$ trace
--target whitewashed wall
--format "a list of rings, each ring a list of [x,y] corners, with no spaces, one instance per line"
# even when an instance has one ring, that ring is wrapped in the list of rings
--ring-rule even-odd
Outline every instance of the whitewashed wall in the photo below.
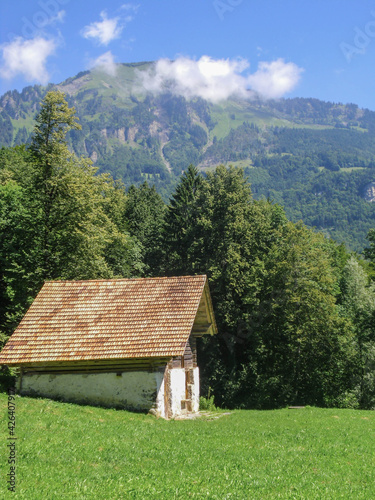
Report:
[[[171,416],[174,417],[180,415],[182,411],[181,408],[181,400],[185,400],[185,369],[181,368],[175,368],[170,370],[170,406],[172,414]]]
[[[141,411],[153,409],[157,415],[166,418],[166,410],[164,406],[164,371],[152,372],[139,371],[141,372],[123,372],[119,376],[115,373],[61,374],[27,373],[23,375],[20,390],[21,394],[26,395],[47,397],[80,403],[137,410]],[[169,378],[170,382],[168,398],[170,402],[171,418],[178,416],[183,412],[180,401],[185,400],[185,369],[175,368],[170,370]],[[193,378],[191,388],[192,411],[196,413],[199,409],[199,368],[195,367],[193,371]]]
[[[172,416],[174,417],[182,414],[184,412],[181,408],[181,401],[186,399],[185,373],[185,369],[175,368],[171,370],[170,385],[170,392]],[[199,411],[199,397],[200,393],[199,388],[199,368],[197,367],[193,369],[193,380],[190,380],[191,384],[191,397],[192,411],[195,412]]]
[[[200,390],[199,369],[198,367],[195,367],[193,371],[194,381],[194,383],[192,389],[192,411],[194,412],[198,412],[199,410],[199,404]]]
[[[159,416],[163,418],[166,418],[166,411],[164,401],[164,391],[165,389],[164,378],[163,378],[159,387],[158,394],[157,392],[156,404],[154,405],[155,413],[158,417]]]
[[[25,395],[36,395],[89,404],[138,410],[148,410],[154,407],[159,413],[164,413],[164,398],[160,396],[162,388],[164,372],[124,372],[119,376],[115,373],[67,374],[23,374],[21,392]],[[155,408],[156,403],[161,407]]]

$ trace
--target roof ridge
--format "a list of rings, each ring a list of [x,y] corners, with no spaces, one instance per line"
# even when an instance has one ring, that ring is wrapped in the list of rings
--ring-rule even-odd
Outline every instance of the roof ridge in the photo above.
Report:
[[[147,277],[125,278],[109,278],[93,279],[71,280],[48,280],[43,283],[76,283],[99,282],[106,282],[123,281],[158,280],[167,280],[185,278],[199,278],[197,277],[204,278],[208,279],[206,274],[198,274],[196,275],[187,275],[173,276],[151,277]]]

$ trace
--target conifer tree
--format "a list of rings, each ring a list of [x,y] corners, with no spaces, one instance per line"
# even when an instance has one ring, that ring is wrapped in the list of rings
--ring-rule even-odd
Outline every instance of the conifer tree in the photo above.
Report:
[[[154,186],[150,187],[146,180],[140,187],[131,186],[127,194],[126,206],[124,212],[126,224],[130,234],[140,242],[142,247],[142,260],[145,266],[143,271],[146,276],[157,276],[160,272],[160,268],[164,250],[162,242],[162,236],[164,217],[166,206],[161,197],[157,192]]]
[[[303,404],[336,405],[345,404],[345,392],[350,386],[351,364],[353,360],[353,336],[347,320],[339,316],[335,301],[338,290],[337,275],[333,265],[333,253],[326,239],[303,226],[289,223],[282,208],[267,201],[255,201],[241,169],[220,166],[200,180],[199,189],[193,190],[198,172],[193,168],[182,178],[167,214],[167,228],[174,228],[168,244],[173,248],[173,266],[176,262],[178,271],[185,265],[185,272],[203,273],[208,275],[219,333],[215,338],[202,339],[199,352],[202,363],[202,390],[213,387],[218,404],[247,407],[273,407],[288,404]],[[171,273],[177,269],[172,266]]]
[[[164,231],[165,251],[164,272],[167,274],[187,274],[195,271],[196,267],[196,263],[192,256],[192,250],[195,245],[195,232],[198,213],[197,201],[202,187],[203,179],[197,168],[191,164],[182,176],[171,199],[166,213]]]

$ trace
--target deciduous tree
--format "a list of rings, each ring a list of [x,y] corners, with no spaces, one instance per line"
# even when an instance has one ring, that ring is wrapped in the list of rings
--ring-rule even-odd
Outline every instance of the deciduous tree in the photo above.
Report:
[[[108,174],[98,175],[90,160],[86,158],[78,158],[68,150],[65,137],[68,130],[78,128],[73,109],[69,108],[61,92],[49,92],[42,103],[41,110],[37,117],[30,149],[17,148],[0,151],[0,264],[1,282],[0,291],[5,305],[1,311],[0,327],[9,334],[14,322],[9,319],[20,315],[41,287],[44,280],[57,279],[87,279],[139,275],[143,269],[139,243],[128,234],[124,220],[126,197],[125,186],[115,182]]]

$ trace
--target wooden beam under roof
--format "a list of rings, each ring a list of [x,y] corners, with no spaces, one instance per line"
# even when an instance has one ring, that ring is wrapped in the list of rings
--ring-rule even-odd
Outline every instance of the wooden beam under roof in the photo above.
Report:
[[[200,334],[206,334],[208,331],[212,326],[212,324],[210,323],[194,323],[193,327],[192,332],[193,335]]]

